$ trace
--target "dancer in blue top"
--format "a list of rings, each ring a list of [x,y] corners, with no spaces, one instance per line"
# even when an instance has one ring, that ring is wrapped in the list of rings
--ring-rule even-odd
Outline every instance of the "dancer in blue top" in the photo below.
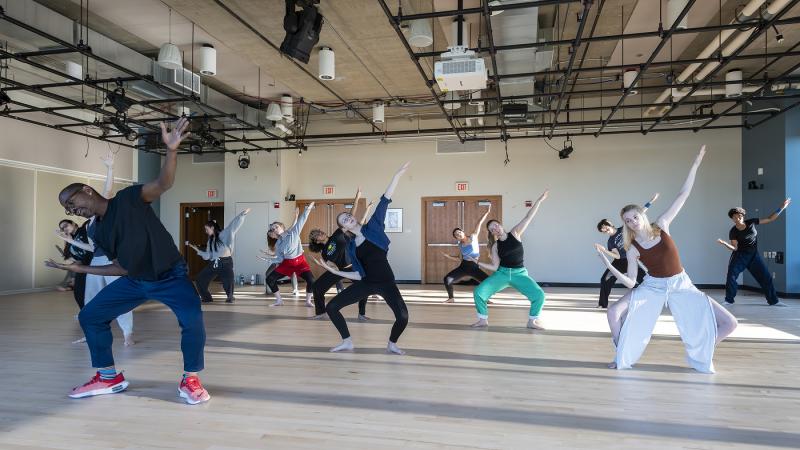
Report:
[[[340,311],[343,307],[356,303],[361,299],[373,294],[379,294],[384,299],[395,315],[395,322],[392,328],[387,347],[387,352],[401,355],[406,353],[397,346],[397,341],[408,324],[408,311],[401,294],[396,284],[394,275],[387,258],[390,241],[384,230],[384,224],[387,208],[399,179],[407,169],[410,163],[406,163],[396,172],[369,221],[363,225],[349,213],[341,213],[337,218],[338,226],[354,235],[348,245],[348,255],[354,271],[341,271],[334,264],[324,262],[316,257],[315,261],[331,273],[354,280],[353,284],[332,299],[325,309],[330,319],[339,332],[343,340],[341,344],[331,349],[332,352],[352,351],[354,347],[346,322]]]
[[[471,235],[467,235],[461,228],[455,228],[452,233],[454,238],[457,240],[461,255],[460,259],[444,253],[443,255],[449,259],[460,261],[460,265],[448,273],[443,280],[448,294],[448,299],[444,303],[455,303],[453,288],[453,284],[463,279],[468,278],[474,279],[480,283],[489,276],[479,268],[478,261],[480,256],[479,241],[479,235],[483,224],[487,218],[491,210],[491,204],[479,221],[474,231]]]

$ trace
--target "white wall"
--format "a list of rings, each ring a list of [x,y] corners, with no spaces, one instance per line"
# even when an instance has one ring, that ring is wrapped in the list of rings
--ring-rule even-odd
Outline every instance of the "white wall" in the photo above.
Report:
[[[455,181],[469,181],[471,195],[503,195],[504,222],[510,228],[526,214],[525,200],[535,200],[545,188],[551,188],[551,194],[524,237],[526,264],[535,279],[545,282],[597,283],[603,267],[592,249],[593,242],[606,242],[594,227],[600,218],[609,218],[618,223],[618,211],[627,203],[643,203],[656,191],[663,195],[652,211],[653,220],[674,199],[701,144],[709,144],[709,152],[699,173],[693,194],[672,227],[687,272],[698,283],[723,283],[728,253],[713,241],[730,227],[724,211],[741,202],[740,182],[741,152],[740,132],[709,131],[701,133],[653,133],[647,136],[627,135],[574,139],[575,151],[569,160],[562,160],[540,139],[509,141],[510,165],[504,166],[503,147],[491,141],[485,154],[436,156],[434,143],[421,141],[387,144],[345,145],[325,148],[314,146],[298,162],[298,177],[303,181],[295,186],[296,199],[321,197],[322,185],[334,184],[338,192],[354,192],[358,184],[370,198],[380,195],[396,169],[406,160],[413,164],[398,186],[391,206],[404,209],[404,234],[391,234],[390,259],[398,279],[417,280],[421,279],[421,196],[455,195]],[[560,148],[561,143],[554,140],[553,145]]]
[[[172,188],[163,195],[160,200],[160,219],[175,240],[177,246],[182,249],[182,245],[179,241],[181,221],[180,216],[180,203],[205,202],[222,202],[225,198],[225,168],[223,163],[193,163],[191,155],[179,155],[175,182]],[[207,198],[207,190],[217,189],[217,198]],[[225,218],[233,217],[226,208]],[[146,182],[151,180],[140,180]]]

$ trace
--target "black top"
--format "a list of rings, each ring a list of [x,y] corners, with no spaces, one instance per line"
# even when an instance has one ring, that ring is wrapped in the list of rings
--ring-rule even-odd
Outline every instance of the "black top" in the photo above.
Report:
[[[110,260],[116,259],[122,267],[128,271],[128,277],[148,281],[158,280],[160,275],[168,271],[183,260],[171,236],[160,221],[149,204],[141,198],[142,185],[134,185],[121,190],[109,202],[105,215],[101,218],[96,219],[95,242],[97,246],[101,247]]]
[[[626,251],[624,247],[623,227],[618,227],[616,233],[609,237],[607,244],[607,249],[610,251],[616,248],[620,255],[620,259],[626,259]]]
[[[734,225],[729,232],[729,240],[736,240],[738,244],[737,251],[749,252],[753,252],[757,251],[757,231],[754,225],[758,225],[761,221],[757,218],[745,220],[745,228],[742,230],[737,229]]]
[[[86,222],[88,224],[86,228],[87,228],[87,235],[91,238],[92,242],[96,240],[95,236],[97,225],[96,219],[94,220],[90,220]],[[94,252],[93,257],[101,257],[105,256],[101,248],[95,245],[95,249]]]
[[[351,263],[347,254],[347,247],[349,240],[346,233],[339,228],[328,238],[325,247],[321,253],[322,258],[326,261],[332,262],[340,269],[344,269],[350,267]]]
[[[514,237],[513,233],[507,233],[507,236],[505,240],[498,240],[496,244],[499,258],[500,258],[500,266],[508,268],[520,268],[524,267],[523,256],[524,258],[524,251],[521,242]]]
[[[92,252],[67,243],[65,247],[65,252],[73,259],[77,262],[84,265],[90,264],[93,256]],[[88,220],[81,225],[71,237],[76,241],[88,244],[89,240],[88,237],[87,228]]]
[[[356,255],[365,273],[363,280],[371,283],[394,282],[395,278],[387,258],[387,252],[369,240],[365,240],[362,244],[356,247]]]

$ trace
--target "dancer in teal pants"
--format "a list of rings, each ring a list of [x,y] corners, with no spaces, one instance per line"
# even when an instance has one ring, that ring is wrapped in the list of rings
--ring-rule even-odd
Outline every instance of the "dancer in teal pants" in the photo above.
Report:
[[[539,315],[545,301],[545,294],[538,284],[529,276],[524,264],[524,252],[522,244],[522,236],[543,202],[550,192],[546,190],[537,200],[524,218],[507,233],[497,220],[492,220],[487,223],[487,228],[489,232],[489,246],[491,250],[492,264],[480,263],[480,266],[496,272],[480,283],[474,291],[474,297],[478,320],[470,326],[476,328],[488,326],[488,316],[487,303],[491,296],[509,286],[514,288],[527,297],[531,303],[527,327],[533,329],[544,329],[539,319]]]

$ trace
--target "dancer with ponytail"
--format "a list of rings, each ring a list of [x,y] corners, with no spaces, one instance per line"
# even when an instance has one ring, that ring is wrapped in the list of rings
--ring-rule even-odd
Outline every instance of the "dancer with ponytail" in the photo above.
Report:
[[[455,303],[453,288],[453,284],[467,278],[475,280],[479,283],[484,281],[489,276],[480,269],[478,262],[480,257],[479,236],[482,226],[491,211],[491,203],[477,224],[474,232],[468,235],[460,228],[455,228],[452,233],[453,236],[458,242],[461,258],[456,258],[448,254],[442,253],[446,258],[460,262],[459,266],[448,273],[443,281],[449,298],[444,303]]]
[[[299,216],[295,224],[287,230],[282,222],[274,222],[269,226],[268,237],[268,246],[273,255],[264,259],[272,263],[278,264],[275,268],[266,278],[265,283],[275,296],[275,301],[271,306],[282,306],[283,302],[277,283],[279,279],[297,274],[306,281],[306,307],[314,307],[311,299],[313,291],[314,278],[310,268],[303,254],[302,244],[300,238],[300,234],[315,203],[311,202]]]

